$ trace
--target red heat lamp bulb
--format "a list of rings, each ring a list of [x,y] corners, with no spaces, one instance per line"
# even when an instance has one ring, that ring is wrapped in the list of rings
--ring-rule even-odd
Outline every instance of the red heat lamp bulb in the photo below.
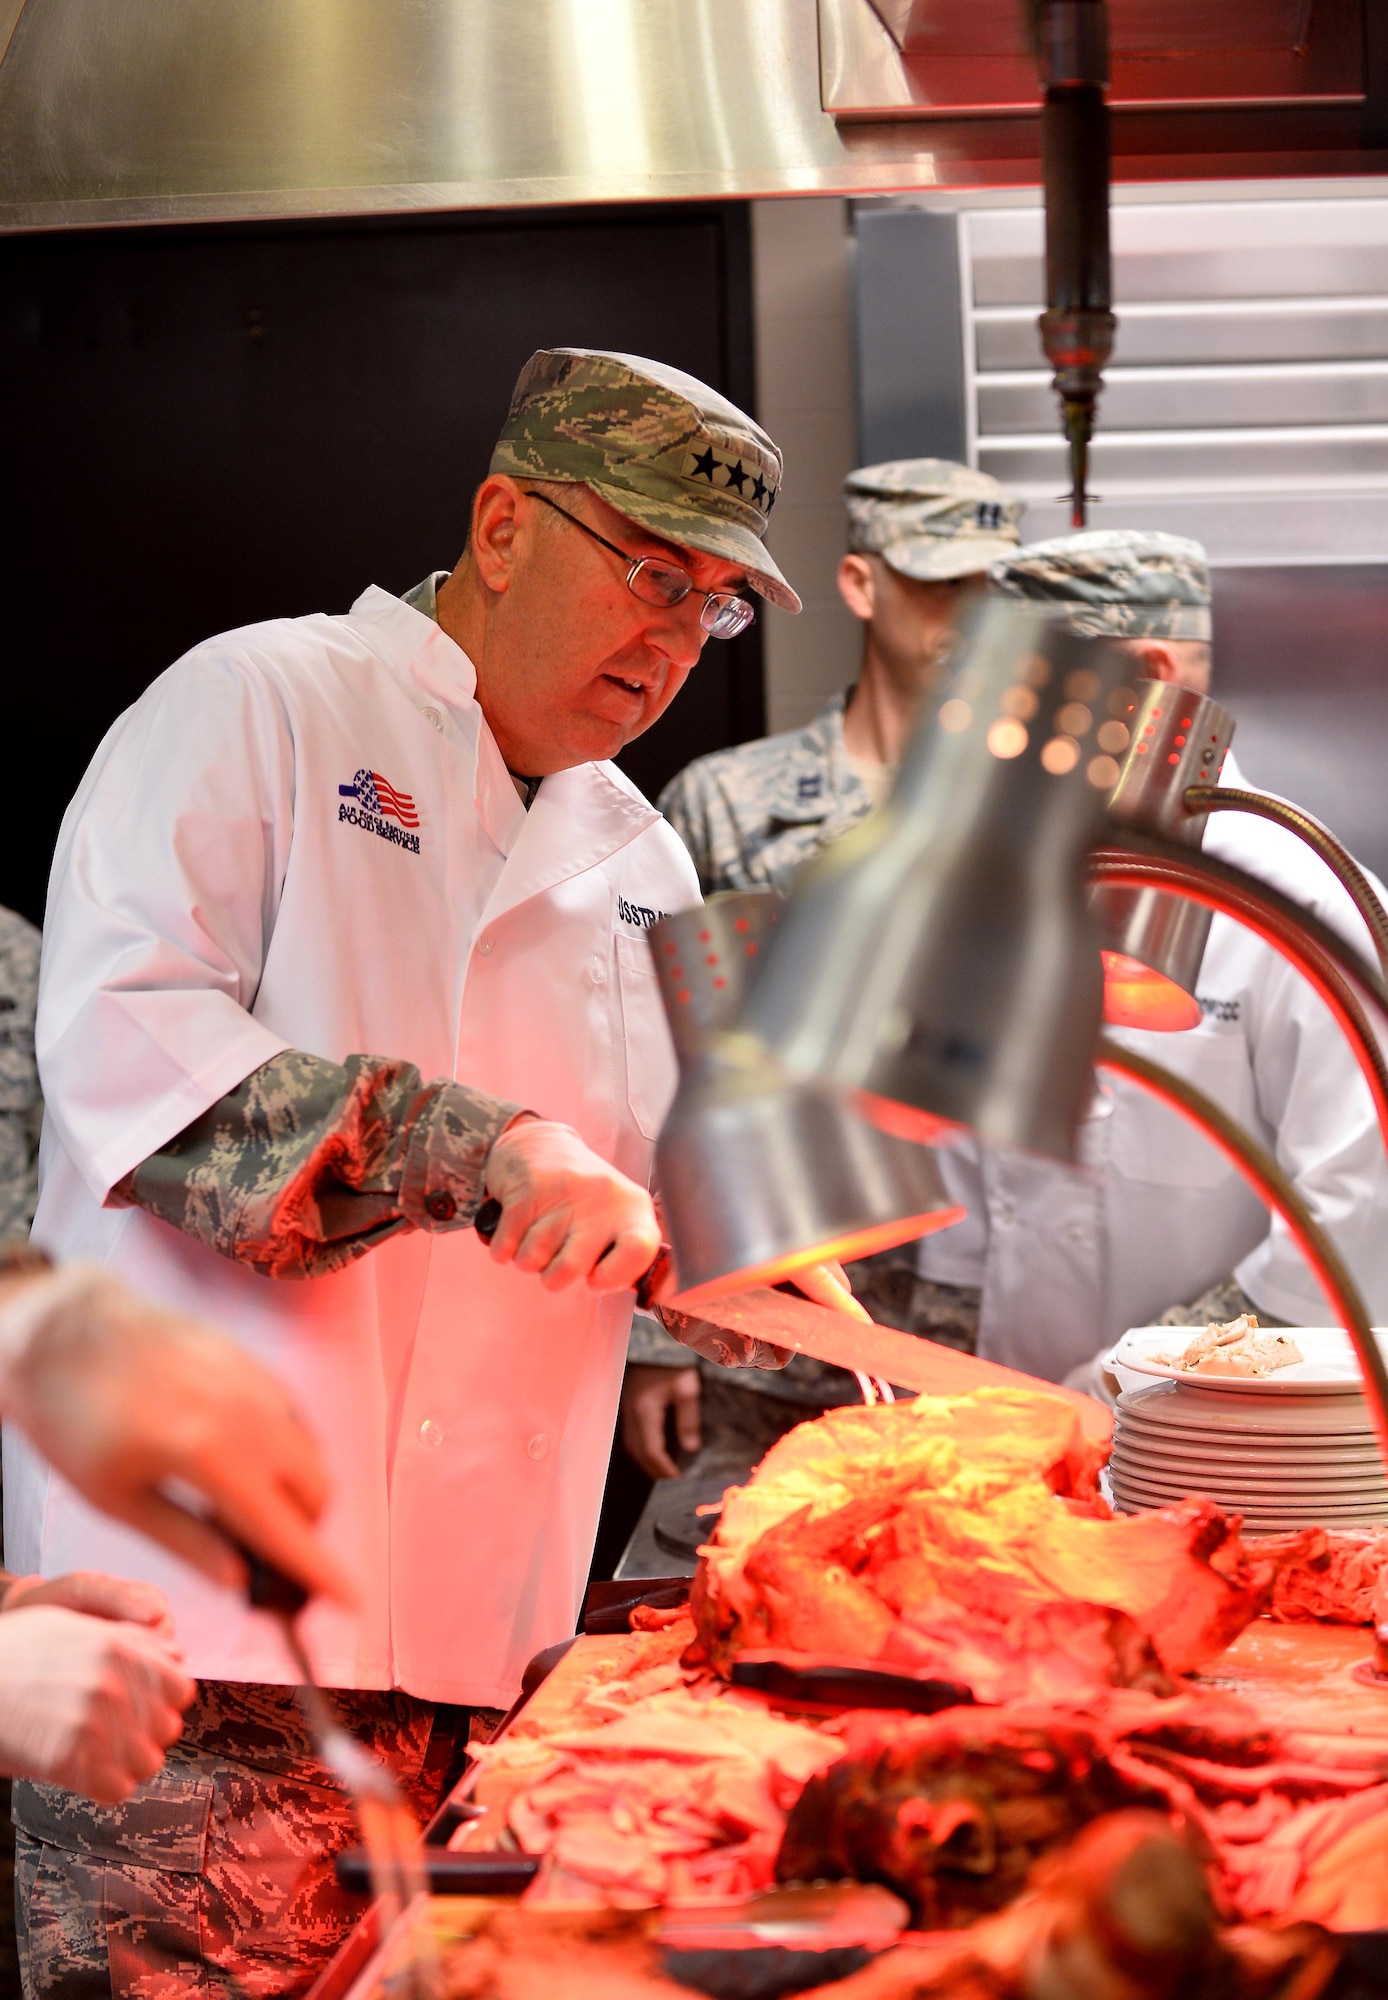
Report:
[[[1103,1019],[1111,1025],[1162,1032],[1186,1031],[1198,1025],[1203,1016],[1198,1002],[1180,986],[1138,960],[1121,953],[1105,950],[1102,954],[1105,978]]]

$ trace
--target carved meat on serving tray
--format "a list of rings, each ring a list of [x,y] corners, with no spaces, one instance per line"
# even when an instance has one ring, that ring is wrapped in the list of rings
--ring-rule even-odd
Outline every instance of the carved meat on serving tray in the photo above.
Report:
[[[637,1612],[637,1630],[569,1678],[566,1701],[520,1718],[479,1760],[476,1820],[456,1844],[520,1849],[541,1863],[527,1903],[645,1908],[763,1895],[776,1883],[831,1877],[879,1883],[906,1902],[916,1923],[944,1929],[1005,1921],[1086,1829],[1157,1812],[1202,1868],[1222,1924],[1300,1917],[1343,1930],[1388,1921],[1388,1742],[1310,1734],[1186,1673],[1212,1662],[1260,1609],[1292,1622],[1365,1620],[1386,1566],[1388,1533],[1308,1530],[1245,1547],[1233,1521],[1199,1498],[1157,1513],[1115,1519],[1097,1491],[1098,1450],[1081,1435],[1070,1402],[1042,1391],[987,1388],[962,1396],[832,1412],[782,1439],[745,1488],[730,1494],[686,1612]],[[878,1711],[790,1713],[725,1679],[740,1653],[770,1650],[785,1657],[880,1667],[968,1685],[978,1703],[925,1717]]]
[[[723,1672],[740,1652],[765,1649],[883,1665],[967,1683],[981,1701],[1065,1697],[1102,1683],[1162,1689],[1222,1651],[1265,1603],[1271,1568],[1251,1561],[1229,1518],[1204,1499],[1138,1516],[1114,1517],[1096,1489],[1101,1451],[1082,1435],[1072,1403],[1052,1394],[985,1387],[964,1395],[834,1411],[793,1431],[772,1448],[746,1488],[731,1490],[694,1584],[693,1607],[700,1638],[694,1655]]]

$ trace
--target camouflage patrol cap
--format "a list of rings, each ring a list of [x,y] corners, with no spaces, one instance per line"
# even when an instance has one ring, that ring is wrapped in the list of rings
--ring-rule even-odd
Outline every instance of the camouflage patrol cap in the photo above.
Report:
[[[662,363],[618,353],[559,347],[534,353],[522,371],[489,469],[516,477],[583,483],[631,521],[668,541],[747,568],[750,586],[783,609],[798,613],[801,602],[762,543],[782,475],[782,456],[768,435],[732,403],[695,378]]]
[[[929,458],[892,461],[856,470],[845,480],[850,552],[879,554],[897,572],[922,581],[944,581],[980,574],[1018,546],[1021,505],[992,477],[952,461]]]
[[[1210,583],[1204,548],[1192,539],[1155,531],[1103,530],[1076,533],[1033,544],[995,565],[988,576],[992,591],[1063,607],[1071,627],[1082,633],[1107,637],[1210,641],[1212,632]]]

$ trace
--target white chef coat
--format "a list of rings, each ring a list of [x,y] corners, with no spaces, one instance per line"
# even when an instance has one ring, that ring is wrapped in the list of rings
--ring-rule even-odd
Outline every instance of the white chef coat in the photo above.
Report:
[[[921,1273],[942,1282],[981,1286],[980,1352],[992,1359],[1055,1381],[1123,1333],[1231,1275],[1268,1315],[1295,1324],[1327,1324],[1331,1316],[1322,1293],[1280,1219],[1272,1221],[1235,1169],[1190,1122],[1122,1077],[1104,1072],[1096,1111],[1081,1130],[1081,1172],[1033,1156],[980,1149],[966,1139],[940,1154],[951,1194],[971,1211],[965,1223],[924,1240]],[[1197,984],[1202,1022],[1181,1034],[1107,1028],[1106,1033],[1201,1088],[1274,1155],[1341,1250],[1376,1321],[1388,1319],[1388,1170],[1370,1095],[1347,1043],[1325,1004],[1281,956],[1232,919],[1215,915]],[[1204,850],[1268,883],[1318,916],[1374,963],[1369,933],[1330,870],[1295,835],[1246,813],[1218,812],[1207,821]],[[1223,767],[1223,785],[1249,789],[1231,755]]]
[[[633,1300],[578,1287],[558,1294],[491,1258],[472,1231],[401,1234],[336,1274],[306,1281],[266,1280],[137,1208],[103,1206],[113,1185],[259,1065],[289,1046],[339,1062],[355,1051],[399,1057],[571,1124],[592,1148],[644,1185],[676,1069],[643,928],[699,900],[695,872],[678,838],[615,766],[592,763],[546,778],[527,814],[476,702],[473,664],[429,618],[373,587],[344,615],[276,621],[209,640],[165,673],[108,733],[63,824],[49,901],[37,1034],[47,1116],[36,1239],[58,1257],[93,1257],[118,1269],[139,1292],[218,1324],[283,1378],[324,1447],[334,1488],[325,1537],[364,1592],[360,1617],[315,1604],[306,1633],[322,1681],[487,1707],[509,1704],[530,1656],[572,1632],[595,1537]],[[191,1674],[274,1683],[296,1678],[273,1624],[142,1538],[89,1509],[12,1431],[6,1435],[5,1521],[10,1563],[51,1574],[83,1566],[151,1579],[170,1593]],[[405,797],[404,826],[362,802],[360,779],[374,772]]]

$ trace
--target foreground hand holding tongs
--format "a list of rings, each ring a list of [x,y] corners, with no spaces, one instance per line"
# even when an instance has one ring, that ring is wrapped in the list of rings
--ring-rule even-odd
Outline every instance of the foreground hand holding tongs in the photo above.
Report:
[[[386,1989],[406,2000],[434,2000],[439,1988],[439,1969],[432,1931],[427,1921],[428,1883],[418,1822],[399,1784],[388,1768],[371,1757],[341,1725],[317,1680],[296,1621],[309,1600],[301,1586],[241,1545],[248,1574],[247,1595],[252,1606],[270,1613],[278,1622],[298,1678],[297,1699],[321,1762],[352,1800],[359,1820],[379,1913],[380,1941],[389,1956],[385,1971]]]

